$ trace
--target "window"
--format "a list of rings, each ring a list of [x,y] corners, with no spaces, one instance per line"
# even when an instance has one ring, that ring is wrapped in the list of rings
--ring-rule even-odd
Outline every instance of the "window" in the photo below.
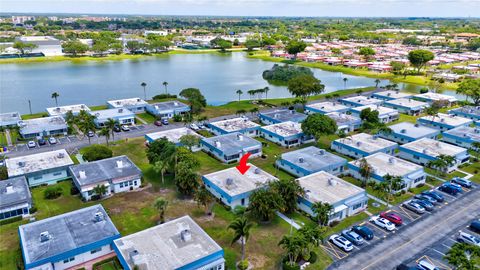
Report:
[[[355,210],[361,207],[362,207],[362,203],[357,203],[359,204],[355,204],[352,208],[352,210]]]
[[[123,183],[120,183],[120,188],[123,188]]]
[[[135,179],[134,184],[135,186],[139,184],[136,183],[138,183]]]
[[[75,260],[75,257],[71,257],[71,258],[66,259],[62,262],[65,264]]]
[[[102,247],[98,247],[100,248],[97,248],[93,250],[90,251],[91,254],[94,254],[98,252],[102,251]]]
[[[39,180],[43,178],[43,176],[36,176],[35,175],[34,180]]]
[[[55,176],[63,175],[62,174],[62,172],[56,172],[52,174]]]

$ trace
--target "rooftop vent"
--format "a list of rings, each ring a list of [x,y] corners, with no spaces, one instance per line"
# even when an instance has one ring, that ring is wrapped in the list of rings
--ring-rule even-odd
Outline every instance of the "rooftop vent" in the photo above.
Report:
[[[137,98],[136,101],[139,102],[142,100],[139,98]]]
[[[260,174],[261,172],[262,171],[258,168],[255,168],[254,173],[256,174]]]
[[[338,183],[335,179],[331,178],[328,179],[328,184],[331,186],[336,186]]]
[[[95,223],[104,220],[104,216],[102,212],[96,212],[94,216],[94,221]]]
[[[303,163],[304,161],[304,159],[305,158],[301,157],[298,159],[299,163]]]
[[[413,125],[416,127],[418,127],[421,126],[417,123]]]
[[[237,138],[239,141],[243,141],[244,138],[242,134],[238,134],[237,137]]]
[[[391,164],[395,164],[396,161],[394,157],[389,157],[388,163],[389,162]]]
[[[232,178],[227,178],[225,182],[227,186],[230,186],[234,184],[234,179]]]
[[[40,242],[43,242],[41,243],[49,241],[51,238],[51,236],[48,231],[43,231],[45,232],[40,233]]]
[[[119,108],[121,109],[118,109],[118,113],[123,113],[123,108]]]
[[[358,146],[360,146],[362,143],[359,141],[357,141],[356,144]]]
[[[391,96],[391,93],[387,93],[387,96]]]
[[[95,116],[98,118],[100,115],[100,113],[95,113]]]
[[[80,105],[80,108],[83,109],[85,108],[85,105],[81,104],[83,105]]]
[[[123,168],[124,167],[123,160],[117,160],[116,163],[117,168]]]
[[[325,154],[325,150],[324,149],[320,149],[319,151],[319,155],[324,155]]]
[[[58,106],[57,108],[56,106],[55,111],[59,112],[61,110]]]
[[[425,154],[427,154],[428,150],[427,149],[423,149],[422,153]]]
[[[121,105],[121,102],[120,101],[116,101],[115,104],[120,105]]]
[[[23,161],[19,161],[18,164],[19,167],[24,167],[25,166],[25,162]]]
[[[277,118],[275,119],[279,118],[279,114],[274,114],[274,118]]]
[[[215,142],[215,146],[218,148],[222,147],[221,146],[221,142],[217,140]]]
[[[437,142],[435,143],[436,147],[441,148],[441,146],[440,142]]]
[[[179,106],[179,103],[174,101],[174,103],[173,101],[174,106]]]
[[[86,172],[84,170],[80,170],[79,173],[79,178],[81,179],[85,179],[86,177]]]
[[[400,133],[404,133],[403,134],[407,132],[407,130],[405,129],[401,129]]]
[[[64,158],[64,156],[65,156],[63,152],[61,152],[57,154],[57,158],[62,159],[60,158]]]
[[[129,252],[130,261],[131,259],[132,263],[135,259],[135,257],[139,255],[138,249],[137,251],[136,249]]]
[[[12,183],[8,183],[6,187],[6,194],[10,194],[14,192],[14,189]]]
[[[186,229],[182,230],[180,234],[181,238],[184,242],[188,242],[191,241],[192,237],[191,231],[189,229]]]
[[[440,122],[445,122],[445,119],[444,118],[440,118]]]

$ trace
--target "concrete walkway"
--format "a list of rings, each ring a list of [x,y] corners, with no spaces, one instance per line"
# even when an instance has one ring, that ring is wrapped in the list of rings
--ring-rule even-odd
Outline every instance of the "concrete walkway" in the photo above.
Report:
[[[143,124],[148,124],[146,121],[137,115],[135,115],[135,118],[141,122]]]
[[[7,146],[13,146],[11,138],[11,134],[9,129],[6,129],[5,131],[5,135],[7,143]]]
[[[466,176],[462,178],[466,179],[469,179],[474,176],[472,175],[474,174],[471,174],[467,172],[457,169],[456,171],[460,172],[467,175]]]
[[[302,227],[294,221],[295,220],[289,218],[283,214],[277,211],[276,214],[281,218],[291,225],[293,227],[298,230],[299,229]]]

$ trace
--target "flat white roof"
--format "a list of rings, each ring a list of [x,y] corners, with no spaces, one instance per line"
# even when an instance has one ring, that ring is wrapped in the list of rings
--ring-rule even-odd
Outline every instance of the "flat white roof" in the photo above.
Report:
[[[424,108],[429,107],[429,104],[425,102],[422,102],[417,100],[406,98],[399,98],[401,99],[389,100],[384,103],[391,104],[403,107],[412,108],[422,107]]]
[[[324,171],[321,171],[316,173],[305,176],[297,179],[299,182],[302,188],[304,188],[305,192],[304,198],[313,203],[321,201],[321,202],[325,202],[330,204],[334,204],[338,202],[352,197],[365,192],[363,189],[342,179],[335,176]]]
[[[384,103],[382,102],[384,101],[376,98],[375,98],[364,96],[355,96],[353,97],[343,98],[342,101],[346,101],[355,103],[363,105],[376,104]]]
[[[152,140],[156,140],[161,138],[165,138],[171,142],[175,143],[175,144],[179,143],[181,137],[187,135],[192,135],[201,138],[203,137],[190,129],[185,127],[181,127],[181,128],[174,129],[162,131],[151,133],[146,134],[147,137]]]
[[[371,135],[366,133],[360,133],[353,135],[349,136],[335,140],[335,141],[340,143],[360,150],[365,152],[370,153],[390,147],[396,146],[397,143],[381,138],[375,135]]]
[[[270,125],[261,127],[261,129],[263,129],[279,135],[280,136],[284,137],[288,137],[300,134],[303,132],[300,123],[289,121],[285,122]]]
[[[240,118],[236,118],[219,121],[210,123],[210,125],[214,126],[223,130],[227,132],[231,132],[240,131],[244,129],[253,128],[259,127],[260,125],[249,120],[248,119],[239,117]]]
[[[132,270],[136,264],[141,267],[138,269],[159,270],[172,270],[177,269],[220,251],[223,249],[189,216],[184,216],[179,218],[115,240],[114,243]]]
[[[115,100],[111,100],[107,101],[108,104],[115,108],[119,108],[127,106],[134,106],[143,105],[147,105],[148,103],[142,99],[140,98],[136,97],[134,98],[121,99]]]
[[[418,124],[414,124],[409,122],[402,122],[397,124],[389,126],[393,133],[402,134],[409,137],[414,138],[418,138],[426,136],[433,134],[438,134],[440,130]]]
[[[359,114],[363,111],[362,110],[369,108],[373,111],[378,111],[379,115],[379,116],[388,115],[393,115],[398,114],[398,111],[395,109],[390,108],[382,106],[376,105],[367,105],[363,106],[357,107],[350,109],[353,111]]]
[[[461,126],[456,128],[455,128],[448,131],[444,132],[444,134],[449,134],[458,137],[467,139],[467,138],[471,140],[480,142],[480,127],[473,127]]]
[[[402,92],[394,90],[386,90],[388,91],[384,91],[375,93],[375,95],[387,97],[395,99],[403,98],[407,98],[412,96],[414,94]]]
[[[361,123],[361,119],[359,117],[349,114],[337,112],[333,112],[329,113],[324,115],[326,115],[335,121],[339,127],[345,125],[349,125],[359,122],[357,123]]]
[[[125,108],[115,108],[113,109],[108,109],[95,111],[91,111],[90,114],[94,116],[98,119],[104,119],[120,117],[134,117],[134,113],[129,110]]]
[[[1,113],[0,116],[0,124],[4,123],[8,123],[6,124],[17,122],[21,120],[21,117],[19,113],[17,112],[10,112],[6,113]]]
[[[431,115],[424,116],[420,118],[428,121],[433,121],[433,122],[445,124],[451,126],[459,126],[467,124],[472,122],[472,120],[467,118],[462,117],[448,114],[440,113],[438,113],[437,116],[429,116]]]
[[[458,101],[458,99],[452,96],[448,95],[430,92],[426,92],[428,93],[419,94],[415,95],[415,97],[422,98],[434,101],[445,100],[449,101],[450,102],[454,102]]]
[[[46,152],[24,156],[5,159],[9,177],[18,176],[22,175],[55,168],[66,166],[73,165],[73,162],[68,154],[65,149],[58,150]]]
[[[397,176],[402,177],[409,174],[414,172],[423,168],[422,166],[413,163],[381,152],[376,153],[366,157],[365,158],[370,167],[373,169],[375,174],[382,177],[388,174],[392,176]],[[349,162],[351,164],[358,168],[360,164],[361,159]]]
[[[423,138],[418,140],[402,145],[402,148],[405,148],[414,151],[418,153],[422,153],[429,156],[435,157],[443,154],[444,155],[454,156],[458,154],[462,153],[467,150],[464,148],[447,143],[435,140],[428,138]]]
[[[311,108],[323,111],[326,113],[333,112],[341,111],[342,110],[347,110],[350,108],[340,103],[327,101],[328,102],[322,102],[318,103],[308,104],[306,106]]]
[[[234,167],[227,169],[204,175],[204,177],[221,189],[231,197],[255,190],[265,185],[269,182],[278,180],[277,178],[259,168],[252,164],[247,164],[252,167],[243,175]]]
[[[26,134],[38,133],[42,132],[46,130],[57,130],[66,129],[67,125],[63,117],[59,116],[50,116],[48,117],[36,118],[32,119],[24,120],[19,121],[18,124],[20,128],[21,133]]]
[[[81,110],[88,111],[86,112],[91,111],[89,107],[87,105],[83,104],[77,104],[73,105],[69,105],[57,107],[51,107],[46,109],[50,116],[64,115],[65,114],[70,111],[75,114],[79,113]]]

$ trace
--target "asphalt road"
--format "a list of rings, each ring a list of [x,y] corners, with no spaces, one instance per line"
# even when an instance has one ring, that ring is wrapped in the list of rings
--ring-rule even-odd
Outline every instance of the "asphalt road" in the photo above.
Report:
[[[420,219],[405,227],[399,229],[395,234],[390,236],[367,247],[361,252],[354,253],[342,260],[338,261],[331,265],[328,269],[355,270],[364,270],[368,269],[383,270],[395,269],[401,263],[410,259],[413,255],[422,253],[427,248],[433,245],[440,240],[451,233],[453,229],[464,223],[477,217],[480,209],[480,188],[477,188],[454,201],[450,204],[437,210],[428,217]]]

